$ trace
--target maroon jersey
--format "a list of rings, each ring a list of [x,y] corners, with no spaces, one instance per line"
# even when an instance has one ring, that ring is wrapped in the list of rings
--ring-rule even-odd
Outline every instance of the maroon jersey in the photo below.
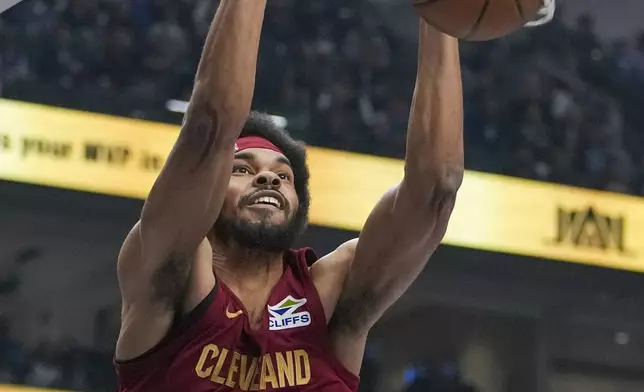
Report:
[[[115,363],[120,392],[206,392],[240,390],[343,392],[357,391],[359,379],[345,368],[335,357],[329,342],[326,320],[322,304],[309,272],[309,264],[317,260],[315,255],[309,248],[287,253],[285,272],[271,293],[259,330],[251,330],[243,304],[219,279],[212,292],[186,319],[178,323],[158,346],[137,359]]]

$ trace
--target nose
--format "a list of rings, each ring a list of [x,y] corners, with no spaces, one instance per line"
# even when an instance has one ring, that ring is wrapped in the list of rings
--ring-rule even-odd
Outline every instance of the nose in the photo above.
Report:
[[[253,186],[259,188],[266,188],[279,189],[281,185],[281,180],[278,175],[269,171],[258,173],[255,177],[253,181]]]

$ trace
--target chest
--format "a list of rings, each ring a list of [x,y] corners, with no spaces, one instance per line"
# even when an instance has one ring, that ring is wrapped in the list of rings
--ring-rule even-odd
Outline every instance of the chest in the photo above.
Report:
[[[310,277],[303,266],[294,272],[288,269],[280,281],[271,291],[267,299],[253,298],[242,300],[237,296],[220,280],[204,313],[194,319],[160,356],[155,366],[144,367],[144,377],[136,373],[134,378],[142,387],[132,392],[147,391],[172,392],[177,391],[206,392],[242,390],[260,390],[272,391],[295,390],[302,392],[348,392],[356,389],[357,383],[356,377],[347,373],[332,354],[327,334],[326,319],[321,301]]]
[[[337,370],[337,366],[319,347],[293,341],[289,347],[285,346],[281,350],[262,353],[255,352],[242,344],[233,348],[225,347],[224,343],[214,342],[203,346],[192,354],[189,359],[185,356],[175,358],[174,363],[175,371],[171,369],[173,376],[171,390],[186,390],[204,392],[239,390],[260,390],[277,391],[287,390],[310,391],[350,391]],[[330,390],[321,387],[335,385]]]
[[[305,293],[297,292],[290,292],[286,294],[273,294],[262,304],[252,306],[250,310],[240,299],[233,295],[224,298],[226,319],[221,322],[227,325],[224,330],[235,331],[228,337],[235,340],[229,342],[236,346],[252,348],[256,347],[259,352],[278,351],[284,347],[292,347],[294,342],[314,342],[321,326],[325,327],[325,318],[320,314],[313,299],[307,297]]]
[[[326,325],[323,319],[319,319],[316,309],[312,300],[296,293],[283,296],[271,296],[260,313],[258,326],[253,328],[246,312],[238,298],[224,294],[219,297],[220,305],[225,317],[221,317],[174,361],[178,369],[190,369],[188,376],[191,381],[200,386],[215,387],[232,387],[244,390],[278,390],[285,388],[310,386],[317,380],[327,378],[334,373],[328,362],[327,353],[321,344],[326,338],[320,333]]]
[[[276,300],[271,298],[271,291],[259,292],[241,293],[232,289],[230,290],[235,293],[234,298],[229,298],[227,308],[233,309],[237,313],[241,312],[239,317],[246,318],[248,325],[252,331],[259,331],[262,329],[265,319],[270,316],[269,310],[269,306],[274,304]]]
[[[280,280],[272,287],[252,292],[236,290],[222,282],[218,299],[225,308],[225,313],[228,320],[234,320],[242,329],[241,333],[251,336],[275,335],[275,331],[289,331],[287,335],[294,334],[311,324],[312,319],[317,317],[319,298],[312,281],[295,278],[291,270],[287,270]]]

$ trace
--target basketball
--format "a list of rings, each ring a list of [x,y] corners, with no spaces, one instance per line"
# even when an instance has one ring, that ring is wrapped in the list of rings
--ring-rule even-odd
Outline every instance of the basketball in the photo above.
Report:
[[[509,34],[519,29],[526,23],[532,21],[543,6],[543,0],[414,0],[414,5],[424,20],[442,32],[457,38],[470,41],[483,41],[498,38]]]

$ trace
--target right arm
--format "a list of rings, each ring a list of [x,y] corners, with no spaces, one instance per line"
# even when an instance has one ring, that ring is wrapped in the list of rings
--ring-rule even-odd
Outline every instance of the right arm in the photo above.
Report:
[[[267,0],[222,0],[210,29],[196,76],[192,97],[178,138],[144,205],[140,220],[127,236],[119,255],[117,270],[123,303],[121,332],[116,350],[116,357],[121,360],[130,359],[142,354],[156,345],[168,332],[178,309],[188,311],[204,298],[214,286],[215,280],[212,268],[212,251],[206,237],[220,213],[231,175],[235,142],[249,113],[253,94],[260,34]]]

